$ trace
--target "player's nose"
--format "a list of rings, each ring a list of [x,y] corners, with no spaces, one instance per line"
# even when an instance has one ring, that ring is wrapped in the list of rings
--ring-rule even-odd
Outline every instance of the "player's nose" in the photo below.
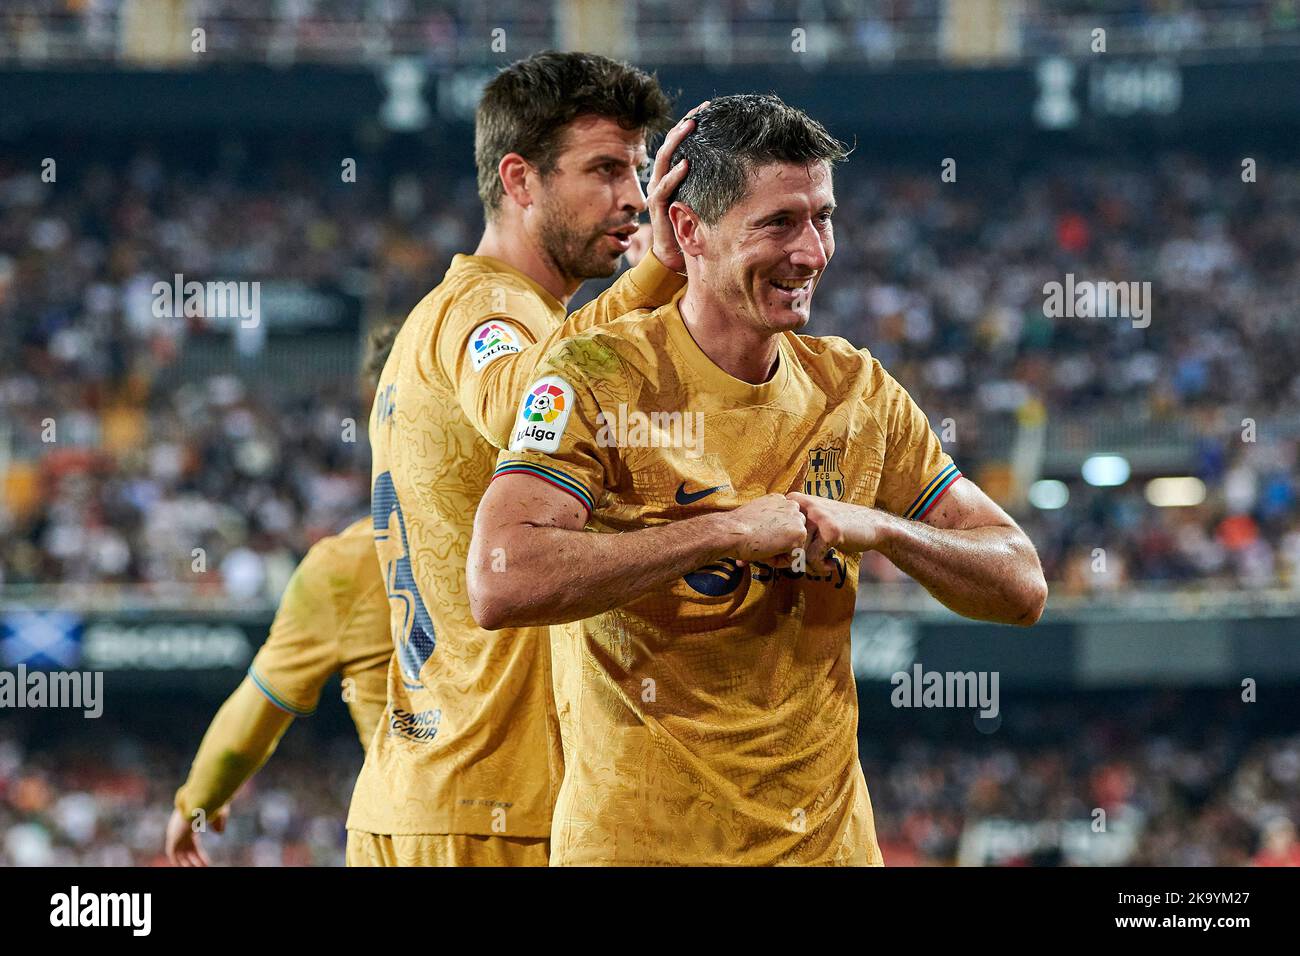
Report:
[[[641,182],[635,170],[629,170],[622,183],[620,208],[623,212],[638,215],[648,210],[648,202]]]
[[[829,260],[830,249],[822,236],[811,222],[806,222],[789,251],[792,265],[820,272],[825,268]]]

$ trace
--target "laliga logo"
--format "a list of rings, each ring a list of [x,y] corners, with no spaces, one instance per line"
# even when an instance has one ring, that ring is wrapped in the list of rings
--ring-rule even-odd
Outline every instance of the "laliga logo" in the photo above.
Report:
[[[523,419],[530,422],[553,422],[565,408],[564,396],[561,389],[553,385],[543,384],[534,389],[526,399],[522,415]]]
[[[482,329],[479,333],[474,343],[475,351],[480,353],[500,343],[505,332],[502,326],[494,323]]]
[[[518,422],[511,444],[511,451],[530,449],[552,454],[557,452],[575,401],[572,388],[559,376],[548,376],[534,384],[526,396],[519,411]]]
[[[470,339],[469,352],[475,371],[481,371],[487,364],[503,355],[520,351],[518,341],[509,326],[493,321],[488,321],[479,326],[473,331]]]

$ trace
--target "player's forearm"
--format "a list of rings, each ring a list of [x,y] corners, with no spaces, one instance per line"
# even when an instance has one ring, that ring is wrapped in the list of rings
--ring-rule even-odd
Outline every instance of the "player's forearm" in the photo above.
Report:
[[[709,514],[636,531],[608,534],[520,524],[488,534],[476,532],[471,551],[468,572],[471,609],[478,624],[488,629],[565,623],[589,617],[622,605],[736,550],[738,539],[724,514]]]
[[[947,530],[885,514],[884,539],[875,548],[926,588],[937,599],[953,611],[970,618],[1025,626],[1034,624],[1041,615],[1047,596],[1047,587],[1036,550],[1027,537],[1015,527],[995,526],[965,530]]]
[[[187,780],[176,795],[175,805],[186,817],[201,809],[210,816],[227,803],[243,783],[247,781],[270,756],[293,718],[267,701],[247,676],[218,711],[202,740]]]

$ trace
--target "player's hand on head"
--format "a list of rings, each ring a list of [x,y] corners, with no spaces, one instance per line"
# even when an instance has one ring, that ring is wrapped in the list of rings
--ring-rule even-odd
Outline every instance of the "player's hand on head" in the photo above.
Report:
[[[199,834],[194,827],[192,819],[184,814],[178,809],[174,809],[166,827],[164,852],[172,864],[181,867],[203,867],[210,866],[210,861],[201,844]],[[213,818],[221,820],[221,825],[217,832],[224,828],[225,816],[223,810]]]
[[[787,555],[806,543],[807,531],[804,517],[797,504],[776,493],[763,496],[728,513],[737,539],[734,557],[743,560],[763,560],[780,555]]]
[[[670,169],[672,155],[695,126],[692,116],[709,104],[705,101],[694,108],[675,126],[668,133],[656,154],[647,193],[647,199],[652,235],[652,246],[655,256],[667,268],[681,273],[685,267],[685,259],[678,245],[668,213],[671,197],[685,177],[688,163],[684,159]]]

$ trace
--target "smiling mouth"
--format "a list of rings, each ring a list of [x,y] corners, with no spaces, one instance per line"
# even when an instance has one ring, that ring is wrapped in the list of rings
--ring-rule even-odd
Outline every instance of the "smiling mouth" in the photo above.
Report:
[[[792,296],[802,293],[811,292],[813,276],[798,279],[781,279],[773,278],[768,280],[770,285],[784,294]]]

